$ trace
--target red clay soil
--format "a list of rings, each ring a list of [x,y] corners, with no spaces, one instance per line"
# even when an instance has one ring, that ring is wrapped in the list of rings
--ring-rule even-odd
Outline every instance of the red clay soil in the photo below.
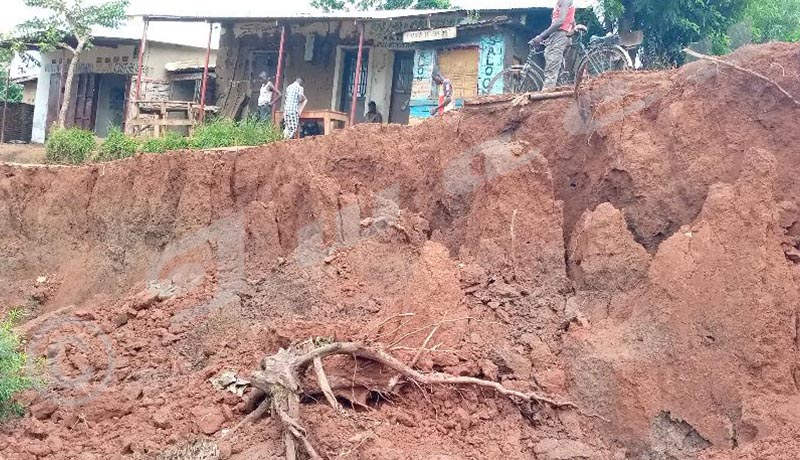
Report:
[[[373,340],[408,361],[436,323],[441,325],[417,367],[491,379],[520,390],[535,390],[569,401],[608,420],[541,406],[526,411],[488,390],[406,386],[388,402],[371,391],[393,377],[390,371],[364,361],[332,360],[326,365],[334,386],[355,387],[338,395],[353,406],[344,417],[320,401],[306,400],[301,412],[311,439],[326,458],[413,460],[796,459],[800,450],[800,351],[797,298],[800,284],[800,190],[798,154],[800,109],[767,82],[725,67],[699,61],[672,72],[608,75],[576,99],[536,102],[517,108],[471,108],[416,127],[360,126],[337,135],[246,150],[141,156],[120,162],[76,168],[0,166],[0,313],[22,305],[32,317],[21,326],[34,371],[44,374],[43,388],[22,395],[30,414],[0,428],[0,458],[18,460],[184,458],[283,459],[280,426],[267,418],[226,436],[248,413],[244,398],[214,388],[208,379],[230,369],[247,378],[265,354],[312,337]],[[791,93],[800,96],[800,46],[776,44],[741,49],[728,59],[769,76]],[[219,455],[176,454],[174,450],[202,438],[218,444]]]

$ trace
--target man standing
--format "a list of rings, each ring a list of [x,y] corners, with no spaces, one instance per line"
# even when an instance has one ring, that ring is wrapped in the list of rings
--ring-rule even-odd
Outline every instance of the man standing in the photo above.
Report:
[[[432,78],[435,83],[441,87],[442,91],[442,96],[440,99],[440,104],[431,110],[431,115],[434,116],[439,112],[443,110],[444,113],[451,111],[455,105],[453,95],[454,95],[453,86],[451,80],[445,77],[438,71],[436,71]]]
[[[284,106],[284,121],[285,125],[284,134],[284,138],[288,140],[294,137],[298,129],[300,121],[300,117],[308,101],[304,93],[303,83],[304,81],[302,77],[298,77],[295,82],[290,85],[286,90],[286,94]]]
[[[546,47],[545,54],[545,78],[543,91],[552,91],[557,85],[563,63],[565,52],[571,42],[569,36],[573,32],[576,24],[575,17],[576,8],[573,0],[555,0],[557,3],[553,11],[551,26],[532,40],[530,45],[538,45],[545,43]]]
[[[365,123],[373,123],[382,124],[383,120],[382,114],[377,110],[377,106],[374,101],[370,101],[368,105],[368,111],[365,118]]]
[[[266,121],[271,119],[273,106],[280,98],[282,95],[280,91],[274,85],[274,77],[267,77],[267,73],[263,72],[260,76],[262,83],[258,100],[258,116],[261,121]]]

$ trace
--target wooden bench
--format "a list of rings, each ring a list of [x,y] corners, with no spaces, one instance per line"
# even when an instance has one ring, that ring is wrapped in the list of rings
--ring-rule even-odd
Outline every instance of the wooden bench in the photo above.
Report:
[[[306,110],[301,114],[300,121],[303,122],[313,121],[322,122],[323,126],[323,134],[328,135],[339,129],[346,129],[349,125],[349,118],[348,114],[341,112],[329,110]],[[276,120],[279,127],[284,117],[284,112],[280,111],[276,113]],[[298,129],[297,137],[299,137],[300,129]],[[338,123],[340,126],[336,127]]]

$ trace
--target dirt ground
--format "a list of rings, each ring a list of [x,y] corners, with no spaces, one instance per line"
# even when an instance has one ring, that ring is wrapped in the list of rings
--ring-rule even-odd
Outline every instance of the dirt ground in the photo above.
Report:
[[[40,164],[44,162],[45,156],[44,146],[39,144],[0,144],[0,163],[13,163],[36,164]]]
[[[21,396],[30,413],[0,428],[0,459],[283,459],[281,424],[268,417],[231,432],[248,413],[247,396],[216,389],[209,380],[227,370],[248,379],[264,356],[309,338],[364,340],[409,362],[435,328],[417,368],[480,378],[574,402],[581,410],[537,405],[523,408],[487,389],[405,385],[392,397],[379,392],[395,374],[365,359],[331,359],[324,366],[346,411],[341,414],[312,396],[302,400],[302,422],[324,458],[367,460],[586,460],[796,460],[800,414],[800,347],[797,297],[800,280],[800,166],[797,161],[799,108],[769,83],[723,66],[698,61],[676,71],[611,75],[595,83],[578,98],[538,102],[515,108],[469,108],[415,127],[362,125],[335,135],[234,152],[179,152],[76,168],[0,166],[0,313],[21,305],[30,315],[21,328],[33,370],[46,376],[47,386]],[[728,59],[767,74],[789,92],[800,96],[800,46],[775,44],[741,49]],[[202,457],[199,439],[214,447]]]

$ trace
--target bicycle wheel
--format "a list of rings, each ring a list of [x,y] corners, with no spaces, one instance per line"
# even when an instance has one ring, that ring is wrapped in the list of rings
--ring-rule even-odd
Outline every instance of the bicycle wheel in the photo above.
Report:
[[[581,85],[607,72],[629,70],[633,67],[630,57],[624,49],[618,46],[608,46],[592,50],[582,59],[577,67],[575,83],[576,91],[580,89]]]
[[[543,86],[543,79],[541,74],[535,69],[515,68],[508,68],[494,77],[489,84],[486,93],[487,95],[498,94],[516,94],[540,91]]]

